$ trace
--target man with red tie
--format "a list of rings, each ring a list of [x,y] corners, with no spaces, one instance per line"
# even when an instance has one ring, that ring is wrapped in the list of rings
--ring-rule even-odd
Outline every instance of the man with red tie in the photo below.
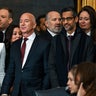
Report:
[[[10,95],[9,91],[12,85],[13,85],[13,89],[11,95],[12,96],[33,96],[34,94],[34,90],[38,90],[47,89],[49,86],[48,67],[47,63],[48,57],[49,43],[45,40],[44,40],[40,37],[35,34],[34,30],[36,27],[36,23],[34,15],[30,13],[23,13],[20,18],[20,23],[19,21],[21,31],[22,31],[23,38],[19,40],[18,40],[12,44],[10,56],[10,63],[2,86],[1,91],[2,96],[8,96],[9,93]],[[27,38],[27,39],[25,42],[24,39]],[[22,52],[22,48],[23,46],[23,50]],[[23,51],[23,55],[22,53]],[[24,44],[25,43],[27,44]]]

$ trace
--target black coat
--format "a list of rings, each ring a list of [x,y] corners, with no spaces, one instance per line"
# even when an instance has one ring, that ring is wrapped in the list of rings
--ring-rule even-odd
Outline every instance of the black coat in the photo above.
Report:
[[[49,55],[49,67],[50,71],[51,81],[53,87],[60,86],[66,86],[67,80],[67,75],[68,71],[67,67],[69,55],[68,57],[67,39],[66,35],[67,36],[65,31],[64,30],[61,34],[54,37],[51,44],[51,47]],[[93,61],[93,56],[94,50],[92,41],[90,37],[88,36],[83,32],[82,31],[81,29],[76,29],[76,31],[74,35],[73,39],[71,43],[71,48],[70,61],[70,65],[71,67],[76,64],[79,64],[80,62],[87,61]]]

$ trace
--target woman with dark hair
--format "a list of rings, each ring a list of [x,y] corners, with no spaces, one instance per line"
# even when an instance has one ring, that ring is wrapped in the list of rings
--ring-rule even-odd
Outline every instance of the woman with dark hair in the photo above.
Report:
[[[94,9],[90,6],[84,6],[81,10],[78,15],[79,19],[79,24],[80,28],[84,30],[84,31],[87,35],[92,36],[92,38],[96,43],[96,37],[93,36],[96,36],[96,14]]]
[[[79,87],[80,85],[80,88],[79,88],[77,96],[96,96],[96,64],[94,63],[86,62],[82,62],[84,63],[80,63],[78,66],[76,71],[75,82]]]
[[[90,6],[84,6],[81,10],[78,15],[79,19],[78,23],[80,27],[87,35],[92,37],[93,42],[95,46],[95,50],[96,49],[96,13],[94,9]],[[96,62],[96,53],[94,57],[94,62]],[[94,52],[95,54],[96,51]]]
[[[5,62],[6,60],[5,67],[5,73],[8,67],[9,60],[10,54],[10,48],[12,43],[22,37],[22,35],[20,29],[18,25],[13,25],[11,26],[10,27],[9,35],[8,33],[5,40],[6,44],[5,43],[6,48],[6,58]]]
[[[18,25],[12,25],[11,28],[11,30],[7,36],[7,40],[10,40],[7,42],[11,43],[17,40],[22,37],[22,35],[20,29]],[[15,36],[15,37],[14,38],[14,36]]]
[[[11,43],[12,43],[17,40],[21,38],[22,36],[22,34],[18,25],[14,25],[12,35],[11,33],[11,38],[10,39]]]

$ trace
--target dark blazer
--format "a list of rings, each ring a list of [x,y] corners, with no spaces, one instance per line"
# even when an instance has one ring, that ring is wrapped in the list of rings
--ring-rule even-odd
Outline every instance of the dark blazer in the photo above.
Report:
[[[54,37],[52,41],[51,47],[49,55],[49,66],[51,79],[52,85],[53,87],[60,86],[66,86],[67,80],[67,75],[68,71],[67,67],[68,61],[68,52],[67,43],[67,39],[66,35],[67,37],[65,30],[61,33],[61,34]],[[70,61],[69,61],[70,63],[71,68],[74,65],[84,61],[93,61],[93,56],[94,50],[92,41],[90,37],[88,36],[83,32],[82,31],[81,29],[76,29],[76,31],[74,35],[73,40],[71,42],[72,45],[71,46]]]
[[[48,67],[47,69],[48,65],[47,66],[48,56],[47,58],[49,50],[49,43],[46,41],[42,39],[38,36],[37,35],[33,43],[28,56],[25,64],[23,68],[21,68],[21,55],[20,51],[21,43],[22,39],[18,40],[12,44],[10,56],[10,63],[5,77],[4,80],[1,91],[2,95],[4,92],[4,94],[8,94],[11,86],[13,85],[13,91],[11,96],[18,96],[19,91],[21,90],[22,96],[34,96],[32,95],[34,90],[38,90],[47,89],[49,86]]]
[[[41,37],[49,41],[50,42],[52,38],[52,36],[48,31],[47,29],[46,31],[40,34]]]

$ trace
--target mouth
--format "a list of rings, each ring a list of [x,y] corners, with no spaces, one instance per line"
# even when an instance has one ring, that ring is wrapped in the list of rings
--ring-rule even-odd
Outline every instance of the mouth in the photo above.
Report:
[[[69,87],[68,90],[71,91],[71,87]]]

